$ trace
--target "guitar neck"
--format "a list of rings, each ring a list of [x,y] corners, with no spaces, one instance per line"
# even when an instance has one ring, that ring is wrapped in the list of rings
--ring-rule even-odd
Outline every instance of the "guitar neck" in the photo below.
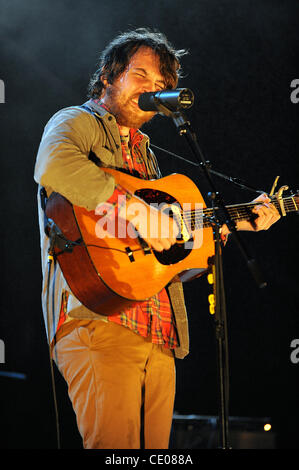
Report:
[[[247,203],[231,205],[225,206],[232,220],[237,221],[245,220],[249,220],[252,216],[251,210],[257,205],[256,201],[255,203],[251,202],[252,203]],[[280,213],[282,212],[281,203],[285,213],[295,212],[299,210],[298,203],[298,197],[294,196],[290,196],[285,198],[281,198],[280,203],[277,199],[273,199],[271,202],[277,209]],[[211,219],[214,214],[214,209],[210,208],[203,209],[203,226],[208,227],[212,225]],[[219,208],[215,208],[216,210]]]

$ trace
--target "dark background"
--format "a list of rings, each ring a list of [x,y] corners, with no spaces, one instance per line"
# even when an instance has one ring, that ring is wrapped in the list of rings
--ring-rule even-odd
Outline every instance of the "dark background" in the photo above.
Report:
[[[164,32],[177,48],[186,48],[191,52],[183,61],[185,77],[179,85],[191,88],[195,95],[195,104],[188,114],[206,158],[211,161],[213,168],[246,181],[249,185],[269,192],[276,175],[280,175],[279,186],[285,184],[294,190],[298,189],[298,105],[290,101],[290,82],[299,76],[298,55],[299,5],[297,1],[203,0],[198,1],[164,0],[148,2],[124,1],[12,0],[8,2],[0,0],[0,78],[5,82],[5,103],[0,105],[1,127],[1,269],[2,273],[0,335],[5,344],[5,363],[0,365],[0,372],[16,372],[25,375],[23,379],[0,376],[0,448],[5,449],[50,449],[56,446],[55,423],[47,346],[40,305],[41,272],[36,202],[36,186],[33,179],[35,158],[44,125],[58,109],[85,101],[87,85],[101,50],[119,31],[142,26],[156,27]],[[298,217],[291,213],[266,232],[243,234],[242,239],[258,261],[268,283],[267,289],[259,289],[253,280],[235,244],[231,240],[224,251],[224,263],[230,354],[230,415],[234,417],[270,418],[276,435],[276,448],[298,448],[298,382],[299,364],[290,362],[291,340],[299,338],[298,319]],[[208,311],[206,277],[185,285],[186,300],[190,319],[191,352],[186,359],[177,363],[177,393],[175,410],[182,414],[217,415],[217,382],[213,320]],[[178,153],[186,158],[193,158],[183,138],[178,136],[172,121],[164,117],[159,117],[143,129],[151,136],[153,143]],[[75,449],[81,446],[73,414],[62,379],[56,373],[56,383],[60,416],[62,447]],[[164,175],[175,172],[184,173],[195,181],[206,199],[208,188],[202,176],[197,175],[193,167],[158,152],[157,156]],[[251,201],[256,195],[215,178],[215,183],[227,203]]]

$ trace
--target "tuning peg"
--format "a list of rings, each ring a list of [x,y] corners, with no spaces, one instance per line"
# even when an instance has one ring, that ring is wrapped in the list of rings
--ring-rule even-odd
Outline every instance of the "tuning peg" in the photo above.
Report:
[[[286,216],[286,211],[285,209],[283,200],[282,195],[283,191],[287,190],[290,188],[286,185],[284,185],[277,191],[276,196],[278,202],[280,206],[282,216]]]
[[[293,191],[292,189],[291,194],[292,199],[293,197],[294,204],[296,208],[296,212],[295,212],[298,217],[299,215],[299,190]]]

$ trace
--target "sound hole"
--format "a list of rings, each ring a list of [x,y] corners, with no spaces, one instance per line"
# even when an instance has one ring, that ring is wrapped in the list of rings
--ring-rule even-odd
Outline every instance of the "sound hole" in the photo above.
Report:
[[[168,250],[164,250],[163,252],[158,252],[153,250],[154,255],[159,262],[164,265],[168,265],[175,264],[187,257],[191,251],[193,247],[193,238],[190,238],[187,242],[183,243],[177,243]],[[169,204],[175,204],[181,207],[178,201],[172,196],[165,192],[148,188],[143,188],[135,192],[135,195],[143,199],[146,203],[151,204],[159,205],[164,203]]]

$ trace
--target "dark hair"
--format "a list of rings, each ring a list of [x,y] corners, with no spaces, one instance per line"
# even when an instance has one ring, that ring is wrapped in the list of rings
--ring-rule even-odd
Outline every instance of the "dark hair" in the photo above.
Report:
[[[104,85],[101,79],[104,76],[110,84],[123,73],[133,55],[136,53],[139,48],[143,46],[151,48],[160,58],[160,71],[166,83],[166,88],[171,89],[176,87],[181,74],[180,58],[188,52],[185,50],[175,50],[167,39],[165,35],[160,32],[146,28],[138,28],[138,29],[122,33],[109,43],[100,56],[100,60],[97,69],[91,78],[88,87],[88,97],[93,98],[100,98]]]

